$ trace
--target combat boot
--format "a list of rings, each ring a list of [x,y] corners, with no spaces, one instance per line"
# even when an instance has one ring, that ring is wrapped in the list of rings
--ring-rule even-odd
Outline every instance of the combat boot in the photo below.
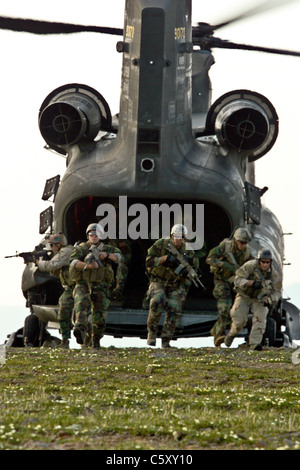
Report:
[[[100,349],[100,342],[101,336],[97,335],[99,334],[94,335],[94,333],[91,337],[91,348],[94,349]]]
[[[162,338],[162,347],[163,349],[167,348],[171,348],[170,344],[170,340],[169,340],[166,338]]]
[[[232,343],[235,338],[235,336],[233,336],[229,334],[225,337],[224,342],[227,347],[230,347]]]
[[[84,326],[75,326],[73,333],[75,337],[78,344],[84,344],[86,336],[86,330]]]
[[[147,339],[147,345],[151,346],[155,346],[156,344],[156,335],[154,333],[150,332],[149,334],[148,332]]]
[[[65,338],[63,338],[61,342],[58,346],[58,348],[65,349],[69,349],[69,340]]]
[[[92,348],[95,349],[100,349],[100,338],[92,338]]]
[[[221,346],[221,345],[224,341],[226,337],[225,335],[222,335],[214,337],[214,345],[217,347]]]

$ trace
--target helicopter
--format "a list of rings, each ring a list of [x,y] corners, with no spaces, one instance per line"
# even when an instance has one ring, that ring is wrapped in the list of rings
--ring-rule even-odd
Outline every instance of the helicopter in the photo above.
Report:
[[[191,21],[191,2],[187,0],[166,1],[126,0],[125,21],[123,30],[95,27],[98,32],[111,33],[123,38],[117,42],[117,50],[123,57],[120,111],[116,116],[111,116],[108,104],[103,96],[96,90],[83,84],[73,83],[58,87],[46,97],[39,110],[39,128],[48,148],[67,157],[67,168],[61,181],[59,176],[48,178],[42,199],[47,200],[52,196],[55,201],[40,215],[40,234],[47,238],[47,233],[64,232],[71,244],[85,238],[85,230],[89,223],[95,221],[98,208],[103,204],[111,203],[116,209],[121,197],[126,197],[128,206],[141,204],[150,211],[152,204],[204,205],[204,241],[210,249],[240,226],[250,229],[252,236],[251,247],[254,253],[266,245],[272,248],[276,269],[282,274],[284,255],[284,245],[281,226],[275,215],[260,203],[266,189],[255,186],[255,162],[266,154],[275,143],[278,133],[278,116],[271,102],[261,94],[249,90],[239,89],[226,93],[211,104],[211,87],[209,72],[214,60],[212,48],[235,48],[241,46],[214,38],[214,32],[225,24],[211,26],[202,22],[193,28]],[[108,312],[106,333],[117,337],[128,336],[145,337],[147,312],[141,308],[147,285],[144,266],[145,254],[152,241],[146,238],[134,240],[132,261],[122,302],[112,302]],[[207,266],[201,265],[205,289],[201,290],[192,287],[174,337],[189,337],[208,336],[217,314],[215,301],[212,296],[212,280]],[[278,310],[270,320],[269,344],[279,346],[300,337],[299,310],[283,298]],[[25,268],[22,289],[26,297],[29,291],[42,291],[46,305],[32,305],[36,316],[57,302],[59,291],[52,279],[43,279],[34,264]],[[79,25],[53,24],[48,25],[51,33],[81,31]],[[43,34],[46,30],[46,22],[27,22],[31,33],[38,23]],[[300,55],[294,51],[269,50],[264,51]],[[283,324],[286,328],[285,335],[280,331]]]

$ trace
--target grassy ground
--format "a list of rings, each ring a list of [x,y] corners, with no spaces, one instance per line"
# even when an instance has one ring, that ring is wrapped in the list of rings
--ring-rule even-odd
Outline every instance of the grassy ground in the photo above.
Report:
[[[0,449],[44,449],[48,450],[67,449],[143,450],[258,449],[300,449],[300,400],[299,375],[300,365],[292,362],[292,354],[295,350],[271,348],[261,352],[238,349],[215,348],[155,350],[132,348],[121,349],[105,348],[96,352],[92,350],[73,350],[8,348],[6,352],[6,361],[0,367]]]

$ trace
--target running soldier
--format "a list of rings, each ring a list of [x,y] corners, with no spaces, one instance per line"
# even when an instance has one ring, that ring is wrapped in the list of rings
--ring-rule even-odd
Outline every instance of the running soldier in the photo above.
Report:
[[[276,306],[281,296],[282,282],[278,273],[272,265],[272,252],[268,249],[263,249],[258,252],[257,259],[246,262],[243,266],[236,271],[236,275],[234,283],[237,294],[232,308],[230,313],[232,321],[230,330],[224,341],[226,346],[230,347],[234,339],[247,323],[249,311],[253,312],[252,325],[249,337],[249,348],[257,350],[262,350],[262,340],[265,332],[268,312]]]
[[[182,310],[182,306],[188,292],[191,282],[186,268],[182,269],[179,273],[175,272],[180,263],[175,254],[171,253],[168,247],[172,243],[179,253],[183,254],[186,260],[194,269],[198,268],[199,261],[193,250],[187,250],[185,240],[187,233],[186,227],[180,224],[175,224],[171,231],[171,238],[157,240],[148,250],[146,261],[146,269],[150,278],[150,282],[148,292],[148,296],[150,300],[147,324],[148,333],[147,340],[147,344],[155,347],[158,328],[162,312],[165,308],[166,314],[161,334],[162,348],[170,347],[170,343],[176,328]]]
[[[110,302],[108,298],[109,289],[114,280],[114,273],[111,263],[119,263],[122,258],[121,251],[117,248],[104,243],[100,240],[104,235],[104,230],[100,224],[94,223],[88,226],[86,232],[88,241],[82,243],[76,247],[71,256],[70,261],[70,273],[71,277],[76,283],[74,291],[74,315],[75,319],[74,332],[78,344],[86,344],[88,333],[88,313],[91,308],[92,331],[91,334],[91,343],[93,348],[100,349],[100,339],[103,337],[105,329],[105,316]]]

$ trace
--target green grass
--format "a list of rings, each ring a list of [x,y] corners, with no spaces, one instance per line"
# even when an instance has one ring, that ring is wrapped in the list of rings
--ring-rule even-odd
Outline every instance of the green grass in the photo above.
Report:
[[[97,352],[90,350],[75,350],[10,348],[6,350],[6,363],[0,366],[0,449],[75,449],[138,450],[257,449],[300,449],[300,410],[299,365],[292,363],[291,357],[294,350],[273,348],[260,352],[238,349],[208,348],[159,350],[131,348],[124,349],[104,348]]]

